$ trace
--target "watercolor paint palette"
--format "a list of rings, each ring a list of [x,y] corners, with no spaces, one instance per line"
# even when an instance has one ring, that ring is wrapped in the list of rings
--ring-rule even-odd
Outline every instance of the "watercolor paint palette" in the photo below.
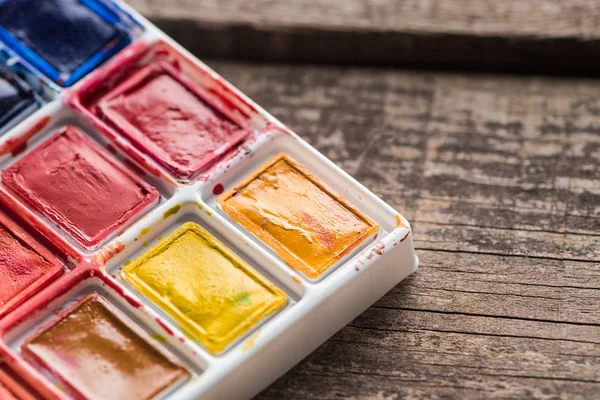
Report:
[[[209,399],[250,398],[275,380],[417,268],[418,264],[408,221],[124,3],[105,0],[53,0],[33,5],[31,0],[0,0],[0,248],[0,399]]]

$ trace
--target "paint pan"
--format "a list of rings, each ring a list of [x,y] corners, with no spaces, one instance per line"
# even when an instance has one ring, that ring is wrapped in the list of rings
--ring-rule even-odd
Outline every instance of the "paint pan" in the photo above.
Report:
[[[128,16],[111,2],[98,0],[5,0],[0,3],[0,39],[49,78],[61,86],[68,87],[131,42],[131,31],[135,28]]]
[[[134,45],[124,57],[114,60],[104,73],[109,79],[90,79],[71,99],[71,103],[117,138],[127,138],[140,153],[151,158],[175,178],[181,181],[189,181],[227,155],[253,132],[251,116],[254,111],[236,97],[223,97],[219,93],[222,89],[216,81],[193,65],[172,47],[164,43],[159,43],[149,48]]]
[[[5,215],[0,213],[0,319],[19,304],[45,286],[61,274],[63,270],[62,264],[53,254],[43,247]]]
[[[285,154],[278,154],[221,197],[218,201],[224,211],[234,220],[239,223],[251,233],[262,240],[291,266],[310,278],[315,279],[345,256],[362,244],[379,230],[379,226],[289,156]]]
[[[161,307],[183,327],[192,337],[200,342],[213,354],[221,352],[238,337],[256,325],[263,319],[284,306],[286,301],[286,295],[198,225],[190,222],[183,225],[152,249],[133,262],[122,271],[122,278]]]
[[[96,107],[96,114],[107,123],[155,159],[178,178],[189,179],[229,150],[250,133],[250,129],[237,124],[203,100],[203,92],[193,85],[179,79],[179,72],[169,64],[160,62],[146,66],[105,96]]]
[[[22,349],[25,356],[60,380],[80,398],[89,400],[114,398],[119,399],[144,400],[151,399],[190,376],[189,372],[175,360],[173,356],[152,345],[149,339],[117,310],[97,294],[91,294],[60,315],[48,326],[43,327],[23,344]]]
[[[61,91],[60,87],[46,77],[41,75],[28,61],[21,58],[10,48],[5,44],[0,41],[0,68],[9,72],[12,76],[16,77],[17,81],[25,83],[24,88],[29,91],[33,91],[38,102],[38,107],[49,101],[52,101]]]
[[[22,81],[14,74],[4,67],[0,65],[0,134],[4,133],[21,120],[30,114],[39,107],[39,105],[32,89],[28,84]]]
[[[93,142],[78,127],[68,126],[58,132],[7,169],[2,172],[3,183],[26,200],[41,213],[52,220],[83,245],[89,247],[96,246],[117,230],[131,218],[157,201],[160,195],[156,189],[118,163],[110,154]]]

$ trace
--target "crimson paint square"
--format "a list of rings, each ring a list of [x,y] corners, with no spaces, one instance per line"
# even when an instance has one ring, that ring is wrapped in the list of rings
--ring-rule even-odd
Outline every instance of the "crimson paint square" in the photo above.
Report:
[[[181,179],[189,179],[217,160],[250,134],[250,128],[240,125],[217,109],[203,91],[185,79],[169,64],[160,61],[145,66],[116,87],[99,101],[94,111],[97,116],[128,139],[142,151],[148,154],[175,176]]]
[[[76,127],[68,125],[54,135],[2,173],[2,180],[4,184],[17,193],[41,213],[53,221],[86,247],[93,247],[107,238],[132,218],[159,199],[159,191],[119,163],[112,155],[95,143]]]

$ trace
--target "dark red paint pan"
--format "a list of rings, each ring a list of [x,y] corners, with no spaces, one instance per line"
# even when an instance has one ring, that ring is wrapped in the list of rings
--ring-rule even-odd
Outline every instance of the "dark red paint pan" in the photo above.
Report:
[[[83,112],[98,128],[106,133],[127,154],[139,160],[147,156],[162,167],[169,175],[180,182],[192,180],[215,163],[224,158],[257,127],[264,125],[264,120],[257,117],[257,111],[220,81],[212,76],[167,44],[160,41],[149,47],[140,42],[133,45],[128,52],[117,58],[100,70],[80,88],[69,97],[68,102],[75,108]],[[128,139],[133,146],[129,147],[123,145],[119,137]]]
[[[160,196],[157,190],[116,161],[112,155],[88,138],[80,129],[73,126],[66,126],[7,169],[2,172],[2,182],[42,214],[54,222],[88,249],[99,245],[137,214],[146,209],[158,200]]]
[[[190,179],[207,166],[211,164],[249,135],[251,129],[239,125],[224,114],[227,110],[220,110],[215,106],[210,104],[210,98],[198,87],[181,78],[179,72],[166,62],[157,62],[146,66],[102,98],[95,108],[95,114],[110,126],[126,137],[138,148],[151,156],[177,178]]]

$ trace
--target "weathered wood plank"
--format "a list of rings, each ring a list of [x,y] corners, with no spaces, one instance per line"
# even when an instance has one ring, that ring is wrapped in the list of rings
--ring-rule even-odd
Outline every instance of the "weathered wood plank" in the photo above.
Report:
[[[571,72],[597,74],[596,64],[600,57],[598,25],[600,10],[596,2],[584,0],[512,0],[508,1],[480,0],[421,0],[399,1],[347,0],[294,0],[284,1],[258,0],[129,0],[130,4],[191,50],[206,56],[242,58],[256,60],[393,65],[467,69]]]
[[[508,377],[484,377],[464,383],[458,382],[463,376],[458,374],[450,379],[444,379],[434,372],[417,379],[376,375],[348,374],[339,374],[299,373],[295,371],[284,377],[273,386],[273,392],[267,392],[260,398],[267,399],[335,399],[372,400],[427,399],[514,399],[521,398],[525,399],[580,400],[588,400],[590,393],[590,384],[570,381],[527,379]],[[557,396],[552,394],[557,393],[568,393],[568,396]],[[315,353],[314,357],[321,356]],[[353,349],[343,349],[349,351]]]
[[[600,83],[588,80],[476,76],[367,69],[277,65],[273,66],[209,62],[222,74],[414,222],[414,235],[422,263],[420,269],[258,397],[263,399],[404,398],[582,399],[594,397],[600,389],[600,208]]]
[[[427,267],[406,283],[395,288],[375,305],[379,307],[405,309],[413,309],[478,316],[485,316],[580,325],[600,325],[600,263],[583,263],[577,262],[533,259],[525,257],[506,257],[475,254],[435,252],[425,251],[421,253],[425,259]]]
[[[547,271],[537,264],[528,272],[528,265],[514,265],[514,257],[472,255],[464,261],[460,255],[444,261],[442,265],[467,270],[476,262],[471,278],[461,287],[465,274],[458,277],[440,273],[430,261],[441,262],[444,253],[421,252],[423,263],[421,270],[386,296],[265,392],[260,398],[353,398],[357,396],[376,399],[381,393],[396,399],[411,396],[418,398],[588,398],[600,390],[600,329],[597,323],[586,321],[586,310],[597,314],[598,301],[586,301],[587,292],[570,288],[547,288],[540,284],[528,291],[515,284],[492,284],[497,277],[489,271],[482,275],[490,281],[478,283],[479,270],[486,264],[490,267],[507,266],[500,276],[511,280],[523,270],[533,279],[537,272],[538,281],[545,282],[545,278],[564,275],[552,268]],[[462,289],[466,286],[472,297],[465,298],[457,292],[447,293],[448,288]],[[422,289],[426,284],[440,289]],[[586,322],[568,322],[579,318]],[[579,316],[569,316],[574,310]]]

